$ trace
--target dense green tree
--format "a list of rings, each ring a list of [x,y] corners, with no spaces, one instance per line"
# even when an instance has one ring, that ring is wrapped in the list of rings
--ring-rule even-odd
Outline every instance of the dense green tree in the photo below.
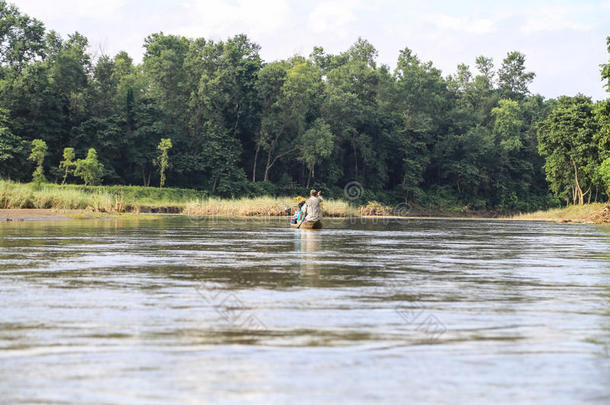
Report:
[[[269,63],[262,67],[258,74],[256,86],[256,90],[260,100],[260,123],[259,130],[256,140],[256,147],[253,161],[252,176],[252,181],[255,182],[257,178],[257,166],[259,154],[262,150],[267,151],[267,163],[265,166],[265,176],[268,180],[269,164],[272,155],[277,147],[279,148],[287,136],[285,132],[286,126],[288,122],[288,113],[283,110],[283,106],[280,102],[280,98],[282,90],[290,65],[287,61]],[[289,149],[287,153],[293,152]]]
[[[601,177],[602,181],[606,188],[606,192],[609,196],[610,194],[610,158],[608,158],[604,160],[600,166],[599,173]]]
[[[171,139],[167,138],[163,138],[157,147],[159,153],[156,160],[156,164],[159,168],[160,176],[160,189],[165,185],[166,177],[165,172],[169,165],[169,151],[172,147]]]
[[[264,181],[270,180],[270,171],[279,160],[294,156],[302,143],[302,135],[306,131],[314,111],[319,108],[323,91],[323,85],[319,70],[310,62],[302,58],[296,57],[291,60],[289,67],[275,65],[268,69],[264,68],[259,76],[258,88],[262,88],[265,93],[263,104],[264,108],[261,118],[261,131],[257,142],[267,153],[264,172]],[[286,73],[281,73],[283,68],[287,68]]]
[[[609,93],[610,91],[610,63],[606,63],[608,64],[602,64],[601,67],[601,73],[602,81],[604,82],[604,86]],[[606,37],[607,52],[610,54],[610,36]]]
[[[336,136],[336,146],[329,173],[334,177],[333,181],[349,182],[356,179],[372,189],[378,190],[386,186],[388,179],[385,151],[387,132],[382,126],[378,102],[381,76],[385,70],[379,71],[375,69],[377,52],[373,46],[366,41],[360,39],[345,52],[335,57],[334,68],[327,73],[326,98],[322,115]]]
[[[501,97],[515,99],[522,99],[529,94],[528,86],[535,77],[535,73],[526,71],[525,62],[525,55],[517,51],[513,51],[508,53],[501,66],[498,72],[499,89]]]
[[[600,160],[598,146],[595,141],[595,136],[599,128],[598,124],[593,115],[593,105],[589,97],[582,96],[559,98],[557,106],[546,119],[539,124],[538,135],[540,153],[546,157],[545,169],[551,189],[556,195],[574,204],[583,204],[587,195],[589,199],[600,185],[599,170]]]
[[[27,63],[42,58],[45,54],[44,34],[45,32],[44,26],[41,22],[26,15],[21,14],[17,8],[3,0],[0,0],[0,79],[7,74],[6,68],[13,69],[19,73]]]
[[[449,93],[446,82],[442,78],[440,70],[434,68],[431,62],[422,63],[410,49],[406,48],[400,52],[395,76],[397,81],[397,91],[393,99],[395,124],[394,135],[398,142],[396,149],[399,153],[399,158],[402,162],[401,181],[400,187],[404,192],[404,199],[413,201],[422,191],[422,186],[431,161],[431,150],[438,139],[446,130],[448,109]],[[429,174],[433,176],[437,171],[432,169]]]
[[[238,35],[226,41],[213,42],[200,39],[193,42],[187,65],[190,70],[198,72],[197,91],[192,94],[190,100],[190,120],[193,137],[202,147],[203,161],[218,162],[214,164],[204,164],[204,175],[211,180],[212,190],[216,190],[217,184],[226,184],[228,178],[245,180],[245,172],[243,168],[252,165],[255,147],[252,135],[258,126],[258,110],[256,90],[256,79],[262,63],[258,52],[260,47],[253,43],[244,35]],[[229,137],[219,141],[219,137]]]
[[[103,170],[103,166],[98,160],[97,151],[93,148],[89,148],[86,159],[81,159],[77,160],[76,165],[74,172],[74,175],[79,177],[84,181],[85,186],[90,185],[97,185],[101,183],[102,176]]]
[[[63,159],[60,163],[59,168],[64,170],[64,174],[61,185],[65,184],[67,177],[76,165],[75,157],[76,157],[75,153],[74,148],[69,147],[64,149],[63,155]]]
[[[47,153],[47,146],[46,142],[40,139],[34,139],[32,142],[32,148],[28,160],[34,162],[36,166],[35,170],[32,176],[33,181],[38,185],[42,182],[46,181],[44,174],[44,170],[43,165],[45,157]]]
[[[13,133],[9,127],[9,112],[0,108],[0,176],[18,178],[20,174],[20,162],[24,160],[25,156],[24,156],[26,148],[25,141]]]
[[[322,119],[318,117],[313,123],[309,129],[304,132],[301,139],[301,145],[299,149],[299,160],[303,162],[309,171],[306,188],[309,188],[311,178],[315,177],[315,166],[325,159],[329,157],[333,150],[334,136],[330,129],[330,126]]]

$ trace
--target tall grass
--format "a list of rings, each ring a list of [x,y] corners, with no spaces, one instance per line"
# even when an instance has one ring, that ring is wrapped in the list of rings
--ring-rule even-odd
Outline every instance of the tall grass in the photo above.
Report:
[[[68,210],[71,209],[86,209],[99,212],[121,212],[126,211],[129,204],[122,196],[94,188],[92,188],[86,192],[72,187],[62,187],[51,184],[44,184],[39,187],[33,184],[27,184],[15,183],[7,181],[0,181],[0,208],[6,209],[27,208],[48,208]]]
[[[544,211],[537,211],[532,213],[522,214],[512,217],[509,219],[522,220],[534,220],[566,222],[578,221],[579,222],[604,222],[603,218],[607,210],[608,204],[606,203],[590,203],[592,204],[578,205],[573,205],[563,208],[557,208]]]
[[[98,212],[170,212],[194,215],[255,216],[272,216],[289,215],[293,213],[301,197],[264,197],[233,199],[208,198],[205,193],[187,189],[164,189],[136,186],[100,186],[88,187],[73,185],[44,184],[39,187],[31,183],[23,184],[0,180],[0,209],[36,208],[49,208],[61,210],[77,209]],[[324,214],[328,216],[345,216],[358,215],[358,210],[342,200],[327,200],[322,203]]]
[[[297,208],[297,202],[298,198],[282,197],[257,197],[255,198],[227,199],[209,198],[191,202],[187,204],[183,212],[190,215],[209,215],[232,216],[281,216],[293,214]],[[322,204],[322,208],[325,216],[343,217],[346,216],[357,215],[357,209],[350,206],[347,202],[339,200],[325,200]]]

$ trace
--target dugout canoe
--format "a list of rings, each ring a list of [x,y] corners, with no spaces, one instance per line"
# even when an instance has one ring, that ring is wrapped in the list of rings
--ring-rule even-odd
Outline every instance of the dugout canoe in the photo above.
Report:
[[[321,229],[322,227],[322,222],[318,220],[319,221],[306,221],[302,223],[300,228],[298,224],[291,224],[289,225],[293,228],[306,229]]]

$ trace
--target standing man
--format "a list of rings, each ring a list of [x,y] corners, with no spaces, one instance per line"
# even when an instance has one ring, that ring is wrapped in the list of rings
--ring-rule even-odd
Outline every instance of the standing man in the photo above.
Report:
[[[322,200],[321,194],[322,195],[321,191],[316,192],[313,188],[310,192],[310,197],[305,203],[303,210],[305,217],[305,221],[311,222],[316,221],[320,221],[322,218],[321,202]]]

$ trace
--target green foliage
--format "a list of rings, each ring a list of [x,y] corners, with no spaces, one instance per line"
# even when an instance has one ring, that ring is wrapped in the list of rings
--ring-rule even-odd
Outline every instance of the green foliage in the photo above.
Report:
[[[29,155],[28,160],[32,161],[36,164],[36,168],[33,174],[33,181],[38,185],[45,181],[44,170],[43,165],[45,156],[47,152],[47,146],[46,142],[40,139],[36,139],[32,141],[32,147],[30,157]]]
[[[610,195],[610,158],[608,158],[604,160],[600,166],[599,171],[602,180],[605,185],[607,194]]]
[[[63,159],[60,163],[59,168],[64,170],[64,176],[61,184],[64,185],[68,175],[73,169],[72,168],[76,166],[75,157],[76,157],[75,153],[74,148],[67,147],[69,148],[64,148]]]
[[[516,101],[501,99],[498,106],[492,109],[491,114],[494,119],[494,125],[493,130],[498,138],[500,147],[505,151],[510,152],[519,150],[523,147],[523,143],[521,139],[521,132],[523,123],[520,119],[521,112],[519,104]]]
[[[558,101],[558,105],[546,119],[539,124],[538,134],[539,148],[541,155],[546,157],[546,162],[544,166],[551,189],[557,196],[564,199],[568,202],[583,204],[585,196],[600,187],[599,170],[600,159],[598,146],[595,140],[599,126],[593,115],[593,105],[588,97],[581,96],[574,97],[561,97]]]
[[[90,185],[97,185],[101,183],[101,181],[103,170],[103,164],[99,163],[97,153],[94,148],[89,148],[87,156],[85,159],[80,159],[76,161],[76,166],[74,171],[74,175],[80,177],[84,182],[85,186]]]
[[[26,148],[25,143],[22,139],[14,134],[8,126],[9,124],[9,116],[8,111],[0,108],[0,176],[19,176],[19,171],[20,161],[24,160],[25,156],[24,156]]]
[[[602,68],[601,72],[601,76],[607,91],[610,92],[610,63],[606,63],[608,64],[602,64],[601,67]],[[610,36],[606,37],[607,52],[610,54]]]
[[[531,83],[535,76],[534,72],[526,72],[525,63],[525,55],[517,51],[513,51],[508,53],[501,67],[498,72],[499,88],[500,93],[503,98],[520,99],[524,98],[529,93],[528,86]]]
[[[315,166],[325,159],[329,157],[332,152],[334,143],[334,136],[330,129],[330,126],[321,118],[315,120],[310,128],[302,135],[301,140],[299,159],[305,163],[310,172],[312,177],[315,177]]]
[[[21,14],[15,6],[3,0],[0,3],[0,44],[2,44],[2,52],[0,52],[0,65],[4,66],[8,66],[17,70],[21,70],[25,64],[44,54],[44,27],[41,22],[28,16]]]
[[[165,172],[169,165],[169,159],[168,152],[172,147],[171,139],[167,138],[163,138],[157,147],[159,154],[156,160],[156,164],[159,168],[160,174],[160,189],[164,186],[166,181]]]

